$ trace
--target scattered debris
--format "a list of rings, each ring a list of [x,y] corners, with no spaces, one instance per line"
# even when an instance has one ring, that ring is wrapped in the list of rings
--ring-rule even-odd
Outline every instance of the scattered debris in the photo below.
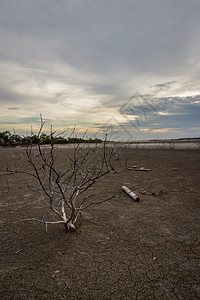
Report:
[[[179,171],[179,169],[178,168],[174,168],[173,171]]]
[[[151,169],[148,169],[143,167],[137,168],[137,166],[133,166],[129,168],[128,169],[128,170],[137,171],[144,171],[149,172],[147,171],[151,172]]]
[[[141,192],[139,193],[144,194],[155,197],[166,195],[169,193],[166,191],[159,190],[161,191],[149,192]]]
[[[23,249],[20,249],[14,253],[17,254],[21,252],[22,250],[23,252]]]
[[[196,245],[198,245],[199,241],[200,243],[200,238],[195,244]]]
[[[126,186],[122,186],[122,190],[124,190],[134,201],[139,202],[140,200],[140,198],[133,192],[127,187]]]
[[[156,257],[153,257],[153,261],[157,260],[156,259]]]
[[[52,276],[52,278],[55,278],[55,275],[61,272],[59,271],[61,270],[56,270]]]

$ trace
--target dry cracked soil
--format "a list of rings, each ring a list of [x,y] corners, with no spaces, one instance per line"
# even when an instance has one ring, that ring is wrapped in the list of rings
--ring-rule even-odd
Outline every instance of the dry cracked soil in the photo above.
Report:
[[[83,212],[77,223],[77,231],[72,233],[66,233],[62,224],[48,225],[48,232],[42,223],[29,221],[16,222],[25,218],[40,217],[49,212],[42,208],[42,196],[29,190],[26,185],[26,178],[5,172],[7,163],[22,166],[26,163],[20,158],[24,148],[6,148],[0,147],[0,204],[1,226],[0,272],[1,282],[0,295],[1,299],[124,299],[189,299],[200,299],[200,270],[199,266],[200,250],[200,154],[200,150],[169,150],[125,149],[121,150],[121,156],[128,159],[128,164],[151,169],[151,172],[147,172],[127,170],[122,173],[103,177],[101,181],[95,188],[97,193],[121,195],[100,205],[90,207]],[[140,197],[140,202],[134,202],[128,195],[121,191],[122,185],[126,185]],[[69,149],[57,149],[60,159],[68,154]]]

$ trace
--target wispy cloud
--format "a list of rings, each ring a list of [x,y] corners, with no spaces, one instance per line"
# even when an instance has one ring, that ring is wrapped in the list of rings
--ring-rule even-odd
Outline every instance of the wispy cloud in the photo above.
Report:
[[[154,129],[150,130],[150,132],[155,133],[169,133],[174,132],[172,133],[177,132],[179,132],[179,129],[177,128],[164,128],[160,129]]]
[[[19,107],[10,107],[7,109],[12,110],[19,110]]]
[[[153,87],[157,90],[160,91],[164,91],[169,90],[172,86],[172,85],[176,83],[176,81],[169,81],[171,82],[161,83],[163,84],[159,83],[161,84],[157,84]]]

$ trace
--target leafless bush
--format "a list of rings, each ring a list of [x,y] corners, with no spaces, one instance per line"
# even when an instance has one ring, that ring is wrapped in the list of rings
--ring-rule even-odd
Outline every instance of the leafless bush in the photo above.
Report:
[[[9,172],[27,175],[32,178],[32,184],[28,184],[30,189],[36,191],[44,193],[49,207],[54,213],[54,219],[50,221],[33,218],[28,220],[35,220],[43,222],[47,225],[49,223],[53,224],[62,223],[66,226],[66,231],[71,231],[75,230],[75,224],[82,211],[95,204],[99,204],[114,198],[114,194],[102,199],[97,193],[91,192],[95,189],[92,188],[99,179],[109,174],[115,174],[119,171],[114,167],[115,163],[119,158],[116,145],[112,147],[106,138],[101,144],[90,145],[74,144],[72,149],[66,152],[66,158],[64,162],[60,161],[56,155],[56,150],[54,142],[55,132],[51,132],[51,144],[47,146],[39,143],[36,145],[27,145],[25,153],[25,158],[29,166],[27,169],[23,170],[18,167],[8,167]],[[43,129],[44,123],[41,117],[41,126],[38,135],[40,136]]]

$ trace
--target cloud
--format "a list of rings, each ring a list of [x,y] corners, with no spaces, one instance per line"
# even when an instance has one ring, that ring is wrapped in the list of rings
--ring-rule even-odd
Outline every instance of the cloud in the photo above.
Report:
[[[164,115],[178,115],[200,113],[200,95],[191,96],[183,97],[178,96],[174,97],[156,97],[153,95],[142,95],[138,93],[133,96],[123,105],[119,109],[120,113],[127,116],[130,115],[135,115],[143,117],[149,116]]]
[[[105,124],[113,115],[123,127],[130,122],[134,121],[137,126],[152,126],[151,122],[162,124],[167,128],[166,121],[176,122],[170,126],[176,126],[177,119],[183,127],[183,113],[192,125],[192,118],[196,127],[196,117],[199,112],[198,104],[200,91],[199,86],[199,78],[200,66],[199,62],[200,40],[199,31],[200,21],[199,17],[200,5],[196,0],[189,1],[185,0],[180,1],[150,0],[135,1],[125,0],[79,1],[61,0],[56,2],[49,0],[17,0],[15,1],[2,1],[0,15],[0,102],[1,108],[0,117],[2,122],[14,121],[23,124],[22,120],[28,120],[39,117],[40,112],[53,123],[57,120],[62,124],[72,124],[77,123],[91,128],[96,123]],[[135,97],[137,91],[142,95]]]
[[[191,34],[194,23],[198,22],[195,1],[188,3],[183,0],[181,6],[171,2],[161,1],[143,1],[139,4],[127,0],[125,5],[123,1],[84,1],[84,5],[79,1],[74,2],[68,1],[61,1],[55,4],[48,1],[22,1],[12,2],[6,1],[1,6],[2,15],[1,20],[2,35],[7,46],[15,46],[15,51],[7,53],[3,51],[6,56],[14,57],[30,63],[29,57],[39,62],[58,59],[63,62],[70,62],[72,66],[82,68],[93,73],[110,75],[123,69],[128,73],[161,71],[165,66],[166,70],[173,70],[184,63],[187,49],[187,41],[195,38],[196,34],[193,30],[193,38]],[[9,16],[9,22],[5,16]]]
[[[176,81],[171,81],[169,82],[164,83],[160,84],[157,84],[154,86],[156,90],[161,91],[169,90],[174,83],[176,83]]]
[[[180,130],[177,128],[163,128],[161,129],[154,129],[150,130],[150,132],[155,133],[169,133],[174,132],[172,133],[177,132]]]

